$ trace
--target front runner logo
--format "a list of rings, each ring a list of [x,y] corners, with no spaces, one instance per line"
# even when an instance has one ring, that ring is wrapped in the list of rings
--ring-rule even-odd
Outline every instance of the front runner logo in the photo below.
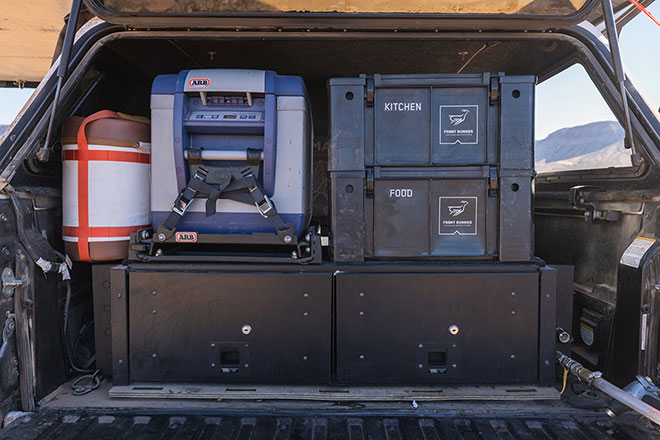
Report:
[[[206,78],[194,78],[189,81],[189,86],[194,88],[201,87],[209,87],[210,83],[210,79]]]
[[[468,109],[463,109],[461,114],[449,115],[450,123],[453,126],[457,126],[464,122],[466,118],[469,111]]]
[[[469,235],[477,235],[477,207],[478,197],[474,196],[456,196],[452,197],[439,197],[439,214],[438,235],[458,235],[462,236]]]
[[[462,200],[460,205],[448,206],[449,212],[452,217],[455,217],[461,215],[464,211],[469,202],[465,200]]]
[[[479,144],[479,123],[478,119],[479,109],[479,105],[439,105],[439,143],[447,145],[461,144],[462,145]]]

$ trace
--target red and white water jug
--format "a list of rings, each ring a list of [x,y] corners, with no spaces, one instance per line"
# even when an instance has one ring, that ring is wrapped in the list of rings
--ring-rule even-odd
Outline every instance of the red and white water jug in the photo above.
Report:
[[[67,118],[63,123],[61,140],[62,150],[62,171],[63,237],[66,253],[74,260],[91,262],[116,260],[127,258],[130,233],[150,226],[150,193],[149,189],[150,155],[150,125],[146,118],[134,117],[104,109],[86,118],[78,117]]]

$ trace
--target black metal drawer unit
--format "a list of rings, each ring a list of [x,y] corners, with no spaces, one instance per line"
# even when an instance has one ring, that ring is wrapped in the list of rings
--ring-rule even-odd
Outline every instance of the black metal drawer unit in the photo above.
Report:
[[[303,266],[293,273],[290,267],[269,265],[234,266],[161,264],[118,266],[111,270],[113,384],[118,385],[147,382],[164,383],[326,384],[526,384],[549,385],[553,384],[556,299],[556,271],[548,267],[492,263],[455,266],[387,263],[366,266],[344,265]]]
[[[329,83],[330,117],[330,136],[329,159],[332,251],[335,262],[360,262],[367,258],[426,258],[430,257],[487,258],[503,261],[531,261],[533,254],[532,231],[533,121],[535,77],[480,74],[445,74],[441,75],[379,75],[331,79]]]
[[[337,382],[342,383],[398,384],[421,383],[473,383],[477,384],[516,383],[534,384],[538,382],[539,329],[535,324],[539,315],[539,271],[518,269],[493,273],[470,272],[417,274],[337,274]]]
[[[208,271],[193,267],[183,270],[164,265],[146,270],[137,265],[128,270],[121,268],[112,271],[113,290],[118,292],[117,285],[125,286],[121,296],[114,296],[112,305],[113,335],[114,383],[142,382],[315,384],[329,382],[331,377],[331,327],[332,275],[328,273],[266,273],[248,270],[225,272],[220,268]]]

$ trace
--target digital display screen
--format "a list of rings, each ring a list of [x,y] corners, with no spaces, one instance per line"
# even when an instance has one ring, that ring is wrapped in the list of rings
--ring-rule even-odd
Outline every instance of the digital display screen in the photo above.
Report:
[[[263,122],[263,113],[259,112],[244,112],[222,111],[208,112],[210,111],[194,111],[185,119],[189,120],[200,121],[213,121],[218,122],[222,120],[233,123],[238,121],[245,122]]]

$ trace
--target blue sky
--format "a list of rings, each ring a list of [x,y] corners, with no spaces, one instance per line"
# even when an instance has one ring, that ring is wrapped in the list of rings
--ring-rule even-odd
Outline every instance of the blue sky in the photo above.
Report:
[[[33,91],[33,89],[2,88],[0,88],[0,125],[8,125],[14,118],[23,106]]]
[[[611,112],[581,66],[576,65],[540,85],[537,89],[536,110],[536,139],[542,139],[555,130],[565,127],[580,125],[595,121],[615,119]],[[621,48],[625,65],[637,88],[640,89],[653,109],[660,107],[660,28],[644,15],[640,13],[634,20],[624,27],[620,37]],[[9,124],[30,96],[33,90],[7,89],[0,88],[0,125]],[[660,1],[651,5],[648,10],[660,19]]]
[[[575,65],[538,86],[536,97],[536,139],[542,139],[555,130],[566,127],[581,125],[591,122],[616,119],[581,66]],[[635,86],[642,92],[652,109],[657,110],[660,105],[660,28],[645,15],[640,14],[624,27],[620,36],[620,44],[624,65]],[[660,2],[655,2],[648,9],[656,18],[660,18]]]

